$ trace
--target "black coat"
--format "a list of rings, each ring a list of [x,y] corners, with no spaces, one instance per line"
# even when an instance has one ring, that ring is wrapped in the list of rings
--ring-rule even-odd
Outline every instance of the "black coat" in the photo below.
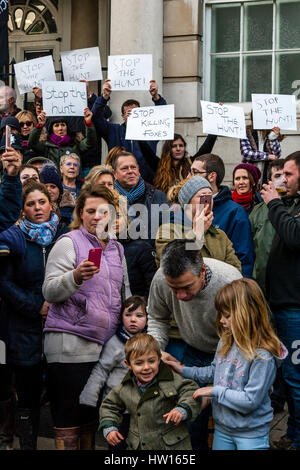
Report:
[[[148,298],[151,282],[157,269],[155,261],[155,253],[150,244],[143,240],[119,240],[122,244],[124,248],[124,253],[127,265],[130,287],[132,295],[139,295]]]
[[[26,240],[26,250],[23,256],[9,256],[1,258],[0,269],[0,296],[2,300],[0,316],[0,337],[6,344],[6,362],[10,364],[26,366],[30,366],[39,363],[42,358],[42,341],[43,323],[40,311],[45,300],[42,293],[42,287],[44,279],[46,262],[48,256],[57,238],[68,230],[66,226],[60,224],[54,241],[44,249],[36,243],[31,241],[25,236]]]

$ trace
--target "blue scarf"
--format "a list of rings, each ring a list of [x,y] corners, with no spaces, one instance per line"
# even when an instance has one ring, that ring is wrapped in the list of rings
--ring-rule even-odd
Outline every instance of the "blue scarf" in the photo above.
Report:
[[[130,205],[131,205],[135,202],[144,194],[146,189],[144,181],[140,176],[137,185],[128,191],[121,186],[118,182],[119,181],[115,181],[115,189],[122,195],[126,197]]]
[[[57,215],[52,211],[51,216],[49,221],[39,224],[31,223],[28,219],[24,218],[19,226],[22,231],[30,237],[30,240],[44,247],[48,246],[53,240],[56,234],[58,225],[59,223],[59,219]]]

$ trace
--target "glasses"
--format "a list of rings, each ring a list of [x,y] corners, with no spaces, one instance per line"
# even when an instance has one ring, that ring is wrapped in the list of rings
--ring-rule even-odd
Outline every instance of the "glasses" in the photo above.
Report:
[[[66,162],[65,165],[69,167],[74,166],[76,168],[80,165],[78,163]]]
[[[192,169],[191,170],[191,174],[194,176],[205,174],[210,174],[206,171],[200,171]]]
[[[34,124],[33,123],[32,121],[27,121],[25,122],[21,122],[19,123],[21,128],[25,126],[26,125],[28,127]]]

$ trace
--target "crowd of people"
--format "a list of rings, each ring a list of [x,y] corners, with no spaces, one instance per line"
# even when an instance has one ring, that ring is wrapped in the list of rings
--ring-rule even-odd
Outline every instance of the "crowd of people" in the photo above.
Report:
[[[269,435],[273,415],[287,404],[289,417],[286,433],[273,446],[277,449],[300,449],[300,151],[282,156],[280,129],[254,130],[252,124],[247,127],[246,138],[240,141],[241,161],[232,171],[232,187],[224,186],[225,168],[223,159],[212,151],[218,136],[208,135],[194,156],[188,155],[185,137],[178,134],[163,144],[161,155],[157,155],[157,141],[126,140],[126,123],[131,111],[141,104],[132,98],[124,102],[121,109],[122,124],[118,124],[109,107],[111,84],[106,79],[99,97],[91,94],[87,83],[88,106],[84,110],[84,118],[48,117],[43,109],[42,90],[35,86],[33,109],[17,109],[15,91],[7,86],[0,87],[0,339],[6,355],[0,358],[0,450],[10,450],[17,435],[22,450],[37,450],[41,405],[50,402],[56,450],[94,450],[96,432],[101,432],[111,450],[266,450],[270,448]],[[149,91],[155,106],[166,104],[155,80],[150,80]],[[105,159],[101,157],[101,138],[107,143],[108,153]]]

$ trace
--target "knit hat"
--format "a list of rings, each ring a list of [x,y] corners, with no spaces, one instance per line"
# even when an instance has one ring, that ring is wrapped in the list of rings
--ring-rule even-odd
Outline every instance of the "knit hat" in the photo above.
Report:
[[[248,163],[241,163],[236,166],[233,171],[233,179],[236,171],[236,170],[240,169],[244,169],[248,171],[252,176],[256,185],[257,185],[261,177],[261,172],[258,167],[252,164]]]
[[[192,198],[200,189],[207,188],[211,189],[213,191],[211,186],[209,182],[204,178],[200,176],[195,176],[188,180],[184,185],[179,192],[178,197],[179,202],[181,206],[185,206],[184,205],[189,203],[189,202]]]
[[[22,152],[25,150],[23,146],[22,145],[22,141],[20,136],[16,134],[11,134],[11,147]],[[5,150],[6,146],[6,136],[2,136],[0,144],[0,151],[1,151]]]
[[[40,181],[45,184],[51,183],[56,185],[59,189],[61,196],[63,192],[63,187],[62,183],[61,178],[57,170],[55,165],[52,163],[45,163],[42,167],[40,171]]]
[[[0,129],[1,131],[6,127],[4,126],[8,125],[13,128],[14,128],[19,132],[17,133],[21,133],[21,129],[20,124],[17,118],[12,116],[10,116],[3,118],[1,121]]]

